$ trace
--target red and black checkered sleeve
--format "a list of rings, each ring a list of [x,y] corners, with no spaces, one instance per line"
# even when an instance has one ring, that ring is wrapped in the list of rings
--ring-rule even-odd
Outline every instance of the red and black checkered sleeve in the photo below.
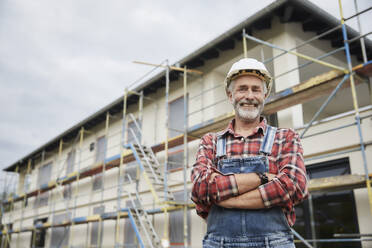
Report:
[[[197,213],[205,219],[212,204],[234,196],[238,195],[238,191],[236,181],[234,175],[224,175],[218,171],[214,163],[215,159],[216,135],[212,133],[209,133],[202,137],[196,156],[196,162],[193,166],[191,173],[192,189],[192,193],[191,198],[194,203],[195,201]],[[214,171],[219,174],[211,181],[211,176]]]
[[[266,184],[260,186],[259,188],[265,207],[280,206],[285,208],[289,211],[292,211],[293,206],[303,201],[308,196],[307,180],[306,171],[303,158],[303,149],[298,134],[292,129],[286,129],[285,142],[282,146],[281,153],[277,162],[279,172],[273,180]]]

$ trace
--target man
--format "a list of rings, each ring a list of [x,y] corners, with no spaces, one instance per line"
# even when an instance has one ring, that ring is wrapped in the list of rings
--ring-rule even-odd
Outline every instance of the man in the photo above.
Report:
[[[216,247],[294,247],[293,238],[290,228],[295,222],[294,206],[303,200],[307,195],[307,188],[306,173],[303,158],[303,151],[298,134],[291,129],[277,128],[267,125],[265,118],[261,117],[264,105],[264,101],[270,92],[272,81],[270,74],[262,63],[254,59],[244,58],[233,64],[225,80],[225,89],[230,102],[235,110],[235,117],[223,131],[216,133],[209,133],[202,137],[191,176],[193,184],[192,193],[192,199],[196,204],[196,211],[202,218],[207,219],[207,233],[203,241],[203,248]]]

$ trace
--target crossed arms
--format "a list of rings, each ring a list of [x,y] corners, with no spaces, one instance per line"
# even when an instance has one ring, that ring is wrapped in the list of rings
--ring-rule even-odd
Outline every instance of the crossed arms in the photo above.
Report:
[[[267,173],[269,180],[268,184],[260,185],[260,178],[254,173],[229,175],[225,175],[218,171],[213,161],[214,161],[216,146],[216,135],[211,133],[206,135],[201,139],[197,155],[196,162],[193,167],[191,177],[193,183],[192,192],[192,199],[196,204],[196,210],[201,217],[206,218],[210,207],[215,204],[228,208],[237,208],[250,209],[269,208],[274,206],[278,206],[292,210],[294,205],[302,201],[307,196],[307,187],[305,167],[303,162],[302,149],[298,135],[294,131],[289,129],[283,136],[284,140],[280,142],[277,150],[280,151],[275,162],[277,169],[277,174]]]
[[[247,173],[245,174],[234,174],[235,179],[238,189],[238,195],[216,203],[217,205],[227,208],[254,209],[260,209],[265,207],[260,193],[258,188],[261,184],[261,181],[257,174],[253,173]],[[221,174],[216,173],[212,173],[211,180],[216,180],[216,177]],[[276,176],[270,173],[266,173],[270,181]]]

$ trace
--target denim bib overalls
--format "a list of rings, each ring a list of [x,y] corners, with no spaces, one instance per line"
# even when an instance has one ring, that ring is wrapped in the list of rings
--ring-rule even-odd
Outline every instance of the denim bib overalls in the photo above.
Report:
[[[209,213],[207,223],[207,233],[203,241],[203,248],[228,247],[270,247],[281,248],[294,247],[293,242],[293,237],[286,219],[283,212],[280,207],[274,207],[266,209],[251,210],[243,209],[232,209],[224,208],[213,204]],[[260,155],[240,158],[226,158],[226,139],[224,134],[217,138],[216,158],[219,171],[226,175],[233,174],[259,172],[263,173],[269,171],[268,154],[270,156],[276,132],[276,128],[268,125],[260,149]]]

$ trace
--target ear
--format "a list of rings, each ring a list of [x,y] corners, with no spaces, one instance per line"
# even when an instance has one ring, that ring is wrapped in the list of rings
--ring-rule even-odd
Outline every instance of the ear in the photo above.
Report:
[[[233,103],[233,97],[231,92],[229,91],[227,91],[228,98],[231,104]]]

